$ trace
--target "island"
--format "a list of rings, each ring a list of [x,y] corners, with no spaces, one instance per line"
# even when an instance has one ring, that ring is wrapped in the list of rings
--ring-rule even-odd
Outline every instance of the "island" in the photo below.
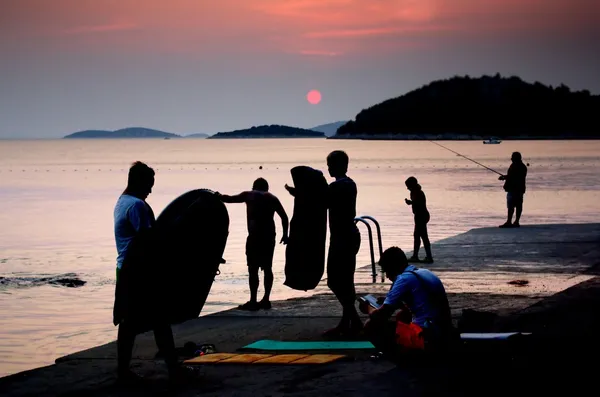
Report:
[[[176,134],[140,127],[131,127],[129,128],[125,128],[113,131],[105,130],[86,130],[77,132],[64,136],[65,139],[75,139],[92,138],[96,139],[103,138],[161,138],[165,139],[176,138],[181,138],[181,136]]]
[[[255,126],[248,129],[237,130],[228,132],[219,132],[207,138],[208,139],[233,139],[256,138],[323,138],[325,137],[324,133],[301,128],[279,125],[263,125],[261,126]]]
[[[562,84],[557,87],[548,86],[539,82],[529,83],[515,76],[507,78],[497,75],[474,78],[468,76],[439,80],[395,98],[387,100],[362,111],[352,120],[340,127],[333,139],[404,139],[408,140],[431,139],[479,139],[493,137],[506,139],[600,139],[600,118],[596,117],[600,109],[600,95],[591,95],[588,90],[574,91]]]
[[[315,131],[322,132],[328,137],[335,135],[339,127],[347,123],[347,121],[337,121],[339,122],[334,122],[326,124],[321,125],[311,128],[311,130]]]
[[[193,133],[195,134],[190,134],[183,137],[185,138],[206,138],[210,136],[209,134],[203,133]]]

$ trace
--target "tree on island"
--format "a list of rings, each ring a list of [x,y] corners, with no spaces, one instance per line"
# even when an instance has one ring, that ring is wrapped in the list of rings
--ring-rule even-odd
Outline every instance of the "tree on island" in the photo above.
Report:
[[[323,138],[325,133],[300,128],[281,125],[262,125],[260,126],[254,126],[248,129],[238,130],[227,132],[220,132],[209,137],[206,139],[220,139],[243,138]]]
[[[593,138],[600,137],[600,122],[597,116],[600,106],[600,96],[591,94],[587,90],[573,92],[563,84],[555,88],[538,82],[528,83],[517,77],[504,78],[497,74],[493,76],[483,76],[475,79],[468,76],[436,81],[396,98],[390,99],[362,111],[355,118],[338,129],[336,137],[371,136],[394,134],[399,136],[421,134],[464,134],[482,136],[512,137],[517,136],[570,138]]]

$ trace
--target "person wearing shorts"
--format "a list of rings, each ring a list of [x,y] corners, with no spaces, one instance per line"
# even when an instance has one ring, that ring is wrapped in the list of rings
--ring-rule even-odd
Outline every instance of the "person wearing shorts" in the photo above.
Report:
[[[252,189],[233,196],[217,194],[224,203],[245,203],[247,210],[247,222],[248,234],[245,250],[249,275],[250,300],[237,308],[242,310],[255,311],[262,309],[267,310],[271,308],[270,295],[274,279],[272,268],[276,235],[274,219],[275,212],[281,217],[283,233],[281,244],[287,244],[289,220],[286,213],[277,197],[268,191],[269,187],[268,182],[262,178],[258,178],[254,183]],[[264,297],[259,303],[257,299],[259,281],[259,269],[263,269],[264,277]]]
[[[526,191],[526,186],[527,166],[523,163],[521,153],[517,152],[514,152],[511,157],[512,163],[509,168],[506,175],[502,175],[497,179],[505,181],[503,188],[506,192],[507,212],[507,221],[498,227],[505,228],[520,227],[520,219],[522,214],[523,204],[523,198]],[[514,224],[512,221],[513,214],[515,214],[516,209],[516,214]]]
[[[151,192],[155,181],[155,171],[144,163],[137,160],[129,169],[127,186],[116,202],[114,210],[114,233],[117,251],[116,286],[113,314],[113,324],[118,327],[117,346],[118,378],[119,382],[130,382],[139,380],[140,376],[129,368],[136,336],[140,333],[141,322],[150,322],[155,337],[156,345],[163,354],[169,373],[170,379],[176,379],[187,371],[178,365],[171,325],[157,312],[144,315],[151,318],[141,318],[142,314],[135,312],[135,308],[130,308],[125,296],[131,295],[135,292],[125,290],[127,283],[124,284],[122,270],[127,258],[127,254],[130,250],[132,241],[136,235],[154,227],[155,223],[154,213],[145,200]]]
[[[346,153],[340,150],[331,152],[327,158],[327,163],[330,176],[336,179],[329,186],[328,198],[330,241],[327,262],[327,284],[342,306],[343,314],[338,326],[325,332],[323,336],[332,338],[349,337],[355,337],[359,335],[363,327],[362,322],[355,307],[356,297],[354,278],[356,267],[356,256],[360,247],[360,234],[354,220],[356,216],[356,209],[357,187],[354,181],[346,175],[348,167],[349,159]]]

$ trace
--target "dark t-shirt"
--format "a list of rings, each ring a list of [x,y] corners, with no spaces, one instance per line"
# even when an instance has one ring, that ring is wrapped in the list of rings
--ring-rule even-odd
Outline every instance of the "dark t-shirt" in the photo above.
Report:
[[[412,203],[412,211],[416,218],[425,218],[429,216],[429,213],[426,206],[426,197],[424,193],[421,189],[411,191],[410,196]]]
[[[356,214],[357,187],[354,181],[350,177],[345,177],[330,183],[329,188],[328,204],[329,210],[329,223],[330,235],[332,239],[339,237],[344,238],[355,232],[356,228],[354,221]]]
[[[526,190],[526,183],[527,167],[523,162],[512,163],[508,170],[505,183],[504,184],[504,191],[515,194],[524,194]]]

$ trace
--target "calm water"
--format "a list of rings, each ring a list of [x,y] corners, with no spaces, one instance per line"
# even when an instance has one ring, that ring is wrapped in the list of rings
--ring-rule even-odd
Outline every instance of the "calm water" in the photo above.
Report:
[[[291,216],[293,201],[282,186],[291,182],[289,168],[302,164],[325,169],[325,157],[332,149],[345,149],[351,157],[350,174],[358,184],[358,213],[375,216],[383,227],[384,246],[397,245],[411,251],[412,239],[412,217],[410,209],[403,201],[408,195],[403,183],[408,176],[417,176],[426,193],[431,214],[430,233],[434,241],[478,227],[499,225],[505,218],[505,196],[496,175],[431,143],[305,140],[50,140],[46,141],[0,141],[0,277],[4,277],[0,286],[0,376],[52,363],[57,357],[114,340],[117,329],[111,325],[116,251],[114,245],[112,212],[116,200],[126,183],[128,165],[135,160],[145,161],[157,170],[156,185],[148,201],[157,215],[175,197],[192,188],[206,188],[233,194],[249,188],[256,177],[264,176]],[[499,145],[484,145],[480,142],[442,142],[447,146],[502,172],[508,167],[511,152],[519,150],[530,165],[523,223],[597,222],[600,211],[599,141],[554,142],[504,142]],[[247,301],[248,295],[244,250],[245,234],[245,206],[230,204],[230,236],[224,256],[227,260],[214,284],[203,314],[219,311]],[[283,287],[284,246],[276,247],[274,299],[309,295]],[[84,279],[88,283],[80,288],[68,288],[35,282],[42,277],[60,277],[64,275]],[[368,244],[364,241],[358,260],[365,265],[369,262]]]

